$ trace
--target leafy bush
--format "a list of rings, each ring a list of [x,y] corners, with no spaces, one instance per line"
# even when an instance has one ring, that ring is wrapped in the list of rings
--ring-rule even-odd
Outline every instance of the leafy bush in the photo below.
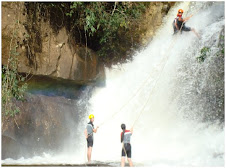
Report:
[[[208,47],[203,47],[200,52],[202,54],[198,57],[197,58],[198,62],[204,62],[204,60],[205,60],[207,56],[210,51],[210,48]]]
[[[106,63],[109,62],[113,62],[117,63],[124,59],[127,53],[131,48],[131,46],[135,47],[139,42],[139,36],[134,29],[138,28],[137,24],[142,15],[149,6],[150,2],[71,2],[49,3],[44,2],[35,3],[31,3],[26,3],[27,9],[27,13],[35,18],[35,9],[40,9],[41,16],[46,20],[48,18],[53,29],[57,32],[63,27],[65,26],[68,32],[76,43],[87,46],[97,52],[100,57],[100,59]]]
[[[22,100],[23,100],[25,91],[27,87],[27,84],[25,83],[21,85],[19,83],[24,81],[24,77],[18,74],[17,68],[18,62],[18,58],[19,54],[17,51],[18,46],[17,43],[17,29],[16,25],[17,25],[18,21],[16,22],[15,27],[10,43],[10,49],[9,54],[8,63],[6,66],[2,65],[2,106],[3,118],[9,116],[7,115],[13,116],[20,111],[13,101],[13,99]]]

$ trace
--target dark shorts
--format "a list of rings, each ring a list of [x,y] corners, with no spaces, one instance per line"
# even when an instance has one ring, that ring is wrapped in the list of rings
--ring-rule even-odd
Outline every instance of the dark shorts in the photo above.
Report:
[[[191,31],[191,28],[190,27],[186,27],[185,24],[182,28],[182,31]]]
[[[129,143],[124,144],[124,148],[122,148],[122,156],[126,156],[127,155],[128,158],[131,158],[131,145]],[[126,151],[126,154],[125,154]],[[125,148],[125,149],[124,149]]]
[[[93,136],[89,136],[87,139],[87,147],[93,147]]]
[[[181,29],[181,33],[183,31],[191,31],[191,27],[188,27],[184,25],[183,26]],[[173,23],[174,33],[175,34],[179,32],[179,29],[178,31]]]

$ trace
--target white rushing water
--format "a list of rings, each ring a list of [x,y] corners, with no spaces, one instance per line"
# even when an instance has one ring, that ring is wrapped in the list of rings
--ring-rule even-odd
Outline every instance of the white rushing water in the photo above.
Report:
[[[129,130],[136,120],[142,110],[141,116],[134,125],[134,133],[131,140],[132,148],[132,161],[139,166],[224,166],[224,128],[220,128],[217,124],[209,124],[200,122],[198,118],[194,120],[184,118],[184,113],[194,113],[195,109],[190,111],[184,111],[182,107],[178,107],[179,99],[182,93],[175,92],[177,85],[175,81],[182,76],[177,69],[187,63],[182,59],[189,56],[192,61],[196,59],[195,53],[199,52],[204,45],[212,38],[217,38],[214,35],[219,33],[225,24],[224,19],[224,2],[218,2],[212,5],[205,2],[196,2],[190,3],[187,2],[179,4],[170,10],[168,15],[164,19],[164,23],[148,46],[134,56],[134,60],[130,63],[125,64],[121,66],[116,66],[112,69],[106,69],[106,87],[102,88],[96,88],[90,100],[90,108],[89,112],[84,120],[84,128],[87,121],[88,123],[88,115],[92,113],[95,115],[94,126],[102,124],[94,138],[94,144],[92,156],[92,160],[104,162],[114,162],[118,166],[121,158],[120,127],[121,123],[125,123]],[[28,159],[21,158],[20,160],[7,159],[2,162],[8,164],[31,164],[84,163],[86,158],[85,154],[86,150],[85,146],[86,142],[83,136],[84,129],[80,129],[81,135],[80,149],[63,150],[62,154],[56,155],[45,154]],[[195,14],[185,25],[193,27],[201,34],[201,39],[198,39],[193,32],[186,32],[178,36],[172,36],[173,33],[172,22],[179,8],[185,9],[184,15]],[[142,107],[147,103],[144,109]],[[148,80],[144,83],[147,78]]]
[[[89,111],[95,115],[95,121],[96,125],[104,122],[95,136],[93,152],[93,159],[105,161],[120,161],[121,152],[120,135],[121,130],[120,125],[124,122],[129,130],[138,116],[147,100],[149,100],[140,117],[135,124],[132,139],[132,160],[145,166],[224,166],[224,130],[220,129],[216,124],[209,125],[196,121],[187,120],[183,118],[184,110],[178,110],[177,104],[180,100],[176,98],[182,94],[173,92],[177,86],[174,81],[179,76],[177,70],[181,65],[183,57],[191,56],[189,58],[195,60],[197,56],[189,54],[199,52],[205,43],[216,33],[220,31],[224,25],[224,8],[223,3],[207,7],[207,4],[201,2],[191,4],[187,6],[188,3],[183,3],[174,8],[164,19],[165,22],[152,41],[146,49],[136,54],[134,61],[126,64],[119,68],[107,70],[106,88],[97,88],[93,94],[91,101],[92,109]],[[186,9],[190,8],[189,13],[195,14],[185,25],[193,27],[202,35],[200,40],[191,32],[186,32],[179,36],[175,37],[172,36],[172,21],[179,8]],[[136,92],[142,85],[142,88],[131,101],[127,102]],[[125,108],[119,111],[124,104],[126,104]],[[143,85],[142,84],[146,79],[150,79]],[[221,157],[216,157],[220,152]],[[204,9],[200,10],[201,6]]]

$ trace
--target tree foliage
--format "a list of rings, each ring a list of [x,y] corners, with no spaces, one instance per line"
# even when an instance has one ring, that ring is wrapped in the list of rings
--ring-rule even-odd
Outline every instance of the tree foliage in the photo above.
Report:
[[[9,50],[8,64],[6,66],[2,65],[2,112],[3,118],[9,116],[13,116],[20,111],[13,101],[15,99],[19,100],[23,100],[25,91],[27,87],[27,83],[21,84],[19,83],[23,82],[25,78],[22,75],[18,74],[17,67],[18,69],[18,56],[20,55],[17,51],[18,46],[17,41],[18,28],[17,26],[19,21],[15,22],[15,26],[10,43]]]
[[[126,56],[128,48],[130,50],[132,46],[134,47],[138,44],[139,38],[137,33],[134,33],[134,29],[141,18],[142,15],[148,7],[150,2],[66,2],[54,3],[38,2],[40,3],[35,3],[36,7],[38,5],[42,14],[42,16],[50,18],[50,22],[53,28],[56,32],[63,27],[61,24],[65,26],[76,42],[87,46],[97,52],[101,60],[105,62],[111,62],[115,60],[115,63],[120,62],[121,58]]]

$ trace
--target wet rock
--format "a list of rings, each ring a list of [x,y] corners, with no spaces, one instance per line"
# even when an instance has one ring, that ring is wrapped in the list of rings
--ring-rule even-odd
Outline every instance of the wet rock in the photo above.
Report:
[[[6,65],[8,61],[9,55],[10,46],[10,42],[12,38],[13,30],[14,32],[16,28],[17,35],[13,38],[17,38],[19,46],[17,50],[20,54],[18,58],[19,59],[18,66],[18,71],[22,73],[27,73],[35,75],[42,75],[50,77],[57,78],[68,79],[80,82],[89,83],[90,81],[94,81],[105,78],[104,70],[103,65],[99,64],[98,58],[94,51],[84,46],[78,46],[70,36],[67,32],[65,28],[63,28],[57,33],[55,33],[51,26],[42,19],[33,17],[25,13],[25,6],[23,2],[3,2],[2,7],[2,64]],[[19,21],[17,25],[17,21]]]

